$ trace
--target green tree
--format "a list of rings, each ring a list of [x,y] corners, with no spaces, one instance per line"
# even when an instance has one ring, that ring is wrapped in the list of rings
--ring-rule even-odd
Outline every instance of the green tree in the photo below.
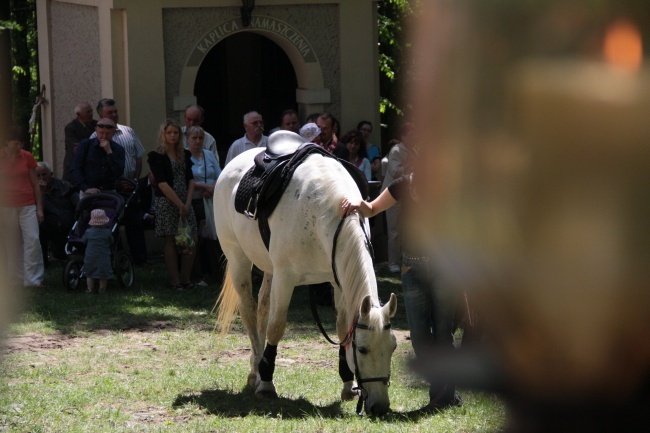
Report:
[[[420,4],[420,0],[384,0],[378,2],[378,27],[380,83],[380,105],[381,121],[383,129],[382,135],[384,139],[382,152],[386,153],[389,149],[384,145],[393,138],[397,137],[400,124],[404,115],[408,110],[408,104],[402,97],[404,85],[408,77],[408,68],[404,62],[410,57],[411,44],[406,40],[407,35],[405,30],[417,12]]]
[[[36,0],[8,0],[0,9],[0,47],[2,60],[9,58],[11,67],[11,109],[3,108],[2,117],[6,116],[3,122],[9,121],[19,125],[28,131],[33,106],[39,94],[36,13]],[[6,76],[9,70],[3,60],[3,65],[0,71],[0,91],[4,92],[8,78]],[[38,140],[34,144],[33,152],[38,158],[42,149]],[[7,3],[9,12],[7,17]],[[9,42],[7,45],[7,33]],[[9,54],[5,51],[9,49]]]

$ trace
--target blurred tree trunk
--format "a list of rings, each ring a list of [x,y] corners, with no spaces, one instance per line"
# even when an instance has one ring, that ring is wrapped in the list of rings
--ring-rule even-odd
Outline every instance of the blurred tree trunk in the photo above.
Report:
[[[12,100],[11,96],[12,80],[11,49],[11,43],[10,30],[6,28],[4,29],[0,28],[0,130],[5,130],[6,126],[10,124],[12,119]],[[2,22],[10,21],[10,9],[8,1],[0,1],[0,27],[3,27]],[[5,140],[1,136],[0,140]]]

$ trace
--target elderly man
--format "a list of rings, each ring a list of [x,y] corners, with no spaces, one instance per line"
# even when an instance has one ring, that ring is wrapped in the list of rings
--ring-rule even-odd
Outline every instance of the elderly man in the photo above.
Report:
[[[98,114],[100,118],[107,118],[112,120],[116,126],[112,140],[125,149],[125,164],[123,177],[132,180],[137,181],[141,174],[142,168],[142,156],[145,150],[135,132],[132,128],[119,123],[119,117],[115,99],[104,98],[99,101],[96,108]],[[91,138],[97,137],[94,133]]]
[[[229,149],[225,163],[226,166],[233,158],[247,150],[259,147],[267,147],[268,143],[268,137],[263,135],[264,127],[264,123],[261,115],[257,111],[252,111],[245,114],[243,119],[244,123],[245,135],[241,138],[233,142]]]
[[[188,149],[187,134],[186,130],[192,126],[202,126],[204,119],[204,109],[198,105],[194,104],[186,107],[185,111],[184,120],[185,125],[182,129],[184,148]],[[219,157],[216,142],[213,136],[206,131],[204,132],[203,148],[212,152],[216,157],[219,163]]]
[[[75,220],[75,210],[79,199],[78,190],[65,180],[54,178],[50,165],[46,162],[38,162],[36,173],[43,199],[43,205],[44,219],[39,228],[39,234],[45,265],[48,266],[48,249],[54,258],[62,260],[67,257],[64,249],[68,234]]]
[[[111,118],[103,118],[98,121],[93,138],[82,140],[77,147],[72,164],[70,176],[72,183],[80,189],[82,198],[88,195],[98,193],[102,190],[114,190],[116,181],[123,175],[125,164],[125,152],[124,148],[112,140],[116,130],[116,123]]]
[[[64,130],[65,134],[65,152],[63,172],[63,179],[68,180],[71,165],[78,143],[82,140],[90,137],[94,132],[97,121],[93,119],[93,110],[89,103],[85,102],[80,102],[75,108],[75,112],[76,118],[66,125]]]
[[[141,174],[142,168],[142,156],[144,153],[144,149],[134,130],[126,125],[119,124],[118,111],[115,100],[104,98],[99,101],[96,109],[100,116],[112,119],[116,126],[115,133],[113,136],[113,141],[124,148],[125,152],[125,158],[124,171],[122,177],[137,182]],[[146,252],[145,239],[142,224],[139,218],[140,210],[139,200],[135,200],[125,211],[124,219],[126,234],[134,265],[143,265],[146,261]]]

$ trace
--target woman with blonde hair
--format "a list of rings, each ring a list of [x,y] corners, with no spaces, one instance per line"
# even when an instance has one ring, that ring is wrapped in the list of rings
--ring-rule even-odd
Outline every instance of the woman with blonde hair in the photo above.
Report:
[[[194,246],[182,250],[180,277],[178,269],[178,253],[175,237],[180,222],[186,222],[190,228],[192,238],[196,246],[197,223],[192,206],[192,197],[195,186],[192,170],[191,153],[183,148],[182,133],[179,124],[172,120],[168,120],[160,126],[158,141],[158,146],[156,150],[148,153],[148,163],[156,182],[155,195],[155,202],[156,216],[154,229],[155,235],[165,238],[164,251],[165,264],[171,279],[172,286],[178,290],[188,289],[194,287],[190,281],[190,274],[195,256]]]

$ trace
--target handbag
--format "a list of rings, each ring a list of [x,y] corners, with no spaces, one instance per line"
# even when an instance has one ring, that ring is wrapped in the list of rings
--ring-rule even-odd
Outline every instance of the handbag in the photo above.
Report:
[[[216,226],[215,226],[213,206],[213,199],[203,198],[203,202],[205,215],[205,220],[201,230],[201,237],[205,239],[213,240],[217,240]]]
[[[194,240],[192,236],[191,227],[187,219],[182,217],[179,220],[177,231],[175,237],[175,243],[177,248],[181,254],[191,254],[195,244]]]

